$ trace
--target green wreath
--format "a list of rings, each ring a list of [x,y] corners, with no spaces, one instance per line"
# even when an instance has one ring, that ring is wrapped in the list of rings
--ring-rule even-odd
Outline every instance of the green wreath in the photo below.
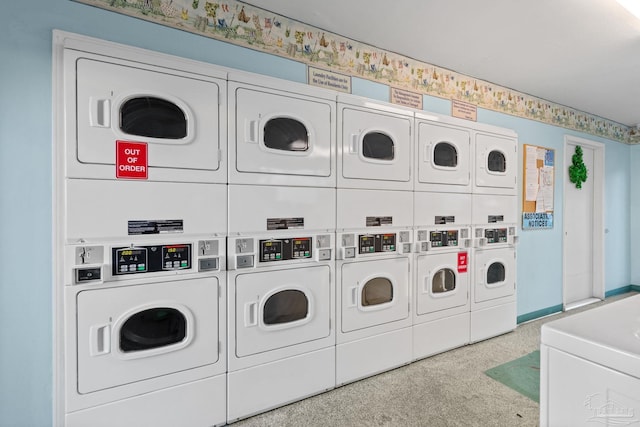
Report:
[[[586,167],[583,161],[583,152],[581,146],[577,145],[575,149],[575,153],[572,157],[572,164],[569,168],[569,177],[571,182],[574,183],[577,189],[582,189],[582,183],[587,181],[588,172]]]

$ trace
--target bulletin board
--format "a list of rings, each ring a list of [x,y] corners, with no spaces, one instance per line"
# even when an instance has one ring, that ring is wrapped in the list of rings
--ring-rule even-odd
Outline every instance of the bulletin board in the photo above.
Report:
[[[523,230],[547,229],[553,228],[554,206],[554,198],[555,154],[554,150],[540,146],[524,144],[523,166],[523,189],[522,212],[523,216],[522,227]]]

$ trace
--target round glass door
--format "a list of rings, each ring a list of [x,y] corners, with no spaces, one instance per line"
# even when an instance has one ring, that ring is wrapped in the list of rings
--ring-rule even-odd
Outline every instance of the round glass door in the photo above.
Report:
[[[306,318],[309,313],[309,301],[304,292],[297,290],[283,290],[272,295],[265,301],[263,312],[263,321],[265,325],[276,325],[298,321]]]
[[[437,166],[449,168],[453,168],[457,167],[458,163],[458,154],[455,146],[450,143],[446,142],[440,142],[435,145],[434,150],[434,164]]]
[[[364,136],[362,144],[362,155],[367,158],[378,160],[390,161],[394,159],[395,153],[394,141],[386,134],[379,132],[369,132]]]
[[[453,270],[448,268],[444,268],[439,270],[433,275],[432,280],[432,285],[431,289],[433,294],[441,294],[455,290],[456,286],[456,276]]]
[[[122,325],[120,329],[120,350],[123,352],[128,352],[149,350],[164,347],[181,342],[185,339],[187,328],[187,318],[178,310],[173,308],[157,307],[136,313],[129,317]]]
[[[124,102],[120,109],[120,128],[125,134],[163,139],[184,139],[187,135],[187,119],[183,110],[175,104],[169,101],[155,97],[135,97]]]
[[[309,134],[305,125],[299,121],[288,117],[276,117],[267,121],[264,126],[264,145],[268,148],[276,150],[301,152],[309,150]]]
[[[393,300],[393,286],[391,281],[386,278],[378,278],[380,277],[369,280],[363,287],[361,293],[361,302],[362,306],[373,306],[388,303]]]
[[[486,280],[488,285],[497,284],[504,282],[506,278],[506,272],[504,264],[497,262],[493,262],[487,270],[487,275]]]
[[[487,161],[487,166],[489,171],[493,172],[502,173],[506,173],[506,158],[503,152],[494,150],[489,153]]]

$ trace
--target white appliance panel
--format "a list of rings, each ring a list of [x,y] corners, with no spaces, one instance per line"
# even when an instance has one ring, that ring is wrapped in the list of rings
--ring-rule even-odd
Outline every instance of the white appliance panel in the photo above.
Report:
[[[235,281],[235,304],[236,329],[235,334],[235,353],[238,358],[324,338],[330,336],[331,280],[330,266],[320,266],[255,272],[237,275]],[[300,308],[297,313],[278,312],[277,308],[283,309],[301,301],[309,304]],[[283,295],[283,291],[293,293],[293,299]],[[283,296],[279,306],[276,299]],[[304,310],[304,317],[301,316],[300,310]]]
[[[290,221],[286,223],[289,231],[295,233],[298,228],[301,234],[309,232],[304,230],[335,230],[336,197],[334,188],[317,188],[270,186],[236,185],[229,185],[229,232],[234,233],[251,233],[268,231],[268,219],[288,219],[299,218],[303,220]],[[280,228],[280,232],[287,231]]]
[[[313,185],[324,186],[335,186],[335,102],[328,99],[311,96],[306,96],[307,91],[296,93],[264,87],[247,85],[230,81],[229,85],[230,101],[230,123],[233,128],[230,141],[230,183],[271,184],[301,186]]]
[[[484,195],[472,194],[472,220],[474,224],[490,224],[497,221],[496,226],[501,226],[500,224],[518,224],[517,214],[518,214],[517,196],[513,195]],[[489,217],[495,217],[496,221],[493,220]]]
[[[337,229],[362,229],[367,227],[368,218],[387,218],[392,222],[380,226],[391,227],[413,227],[413,193],[406,191],[382,190],[352,189],[337,189]],[[372,233],[378,227],[369,227]]]
[[[409,259],[405,257],[396,257],[396,258],[344,263],[341,267],[342,273],[340,286],[342,295],[341,318],[341,331],[345,333],[405,319],[409,317]],[[367,296],[367,286],[371,287],[371,296]]]
[[[511,247],[504,247],[482,250],[475,250],[473,254],[474,271],[474,279],[473,284],[474,290],[473,295],[475,304],[506,297],[513,296],[516,291],[515,285],[516,269],[515,249]]]
[[[402,182],[410,184],[411,176],[411,138],[412,116],[402,116],[371,109],[367,110],[343,106],[341,110],[342,118],[341,157],[342,161],[341,186],[349,187],[351,180],[367,180],[360,183],[353,183],[358,187],[366,186],[379,188],[377,182],[382,181]],[[408,185],[406,189],[412,189]]]
[[[215,277],[132,286],[81,291],[77,296],[78,393],[85,394],[216,363],[219,359],[218,348],[219,339],[218,332],[218,298],[219,280]],[[148,309],[165,307],[177,310],[186,318],[186,329],[184,339],[177,343],[145,350],[123,350],[123,343],[130,331],[122,328],[131,317]],[[139,341],[153,341],[153,338],[141,337]]]
[[[461,194],[430,192],[414,192],[414,212],[415,224],[418,226],[435,226],[447,228],[447,226],[440,221],[436,221],[436,217],[452,217],[453,221],[451,226],[458,227],[471,224],[471,194]]]
[[[476,191],[484,193],[489,193],[495,191],[501,194],[517,194],[517,175],[518,171],[517,156],[517,140],[514,138],[506,137],[490,134],[477,133],[475,137],[475,181]]]
[[[221,140],[224,136],[222,129],[226,125],[221,118],[219,98],[224,95],[225,81],[196,75],[191,76],[181,72],[128,62],[108,58],[90,56],[78,58],[76,63],[77,81],[77,158],[80,163],[115,165],[116,158],[116,140],[148,143],[148,167],[207,170],[215,171],[221,168]],[[135,109],[150,98],[157,98],[175,105],[183,113],[186,128],[183,136],[161,137],[152,135],[164,134],[169,120],[162,113],[152,129],[145,129],[146,135],[141,135],[123,128],[123,118],[131,115],[130,123],[136,128],[145,117]]]
[[[417,167],[417,177],[416,190],[444,191],[449,192],[471,192],[471,139],[470,132],[466,129],[447,126],[426,122],[418,122],[418,141],[416,149]]]
[[[182,221],[183,229],[174,231],[169,235],[176,236],[201,234],[227,233],[227,186],[220,184],[138,181],[129,180],[123,181],[76,179],[68,179],[66,183],[67,203],[66,227],[67,231],[66,238],[71,241],[122,238],[128,235],[128,221]],[[145,234],[146,238],[152,237],[166,239],[167,233]]]
[[[469,272],[458,272],[458,251],[449,253],[437,253],[425,255],[421,255],[416,258],[417,277],[415,299],[416,297],[416,314],[421,315],[464,306],[468,304],[469,282]]]

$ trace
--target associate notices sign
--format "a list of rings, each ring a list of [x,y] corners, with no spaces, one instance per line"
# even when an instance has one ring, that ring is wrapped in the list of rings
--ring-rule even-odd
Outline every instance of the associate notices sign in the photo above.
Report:
[[[121,179],[148,179],[148,168],[147,143],[116,140],[116,178]]]

